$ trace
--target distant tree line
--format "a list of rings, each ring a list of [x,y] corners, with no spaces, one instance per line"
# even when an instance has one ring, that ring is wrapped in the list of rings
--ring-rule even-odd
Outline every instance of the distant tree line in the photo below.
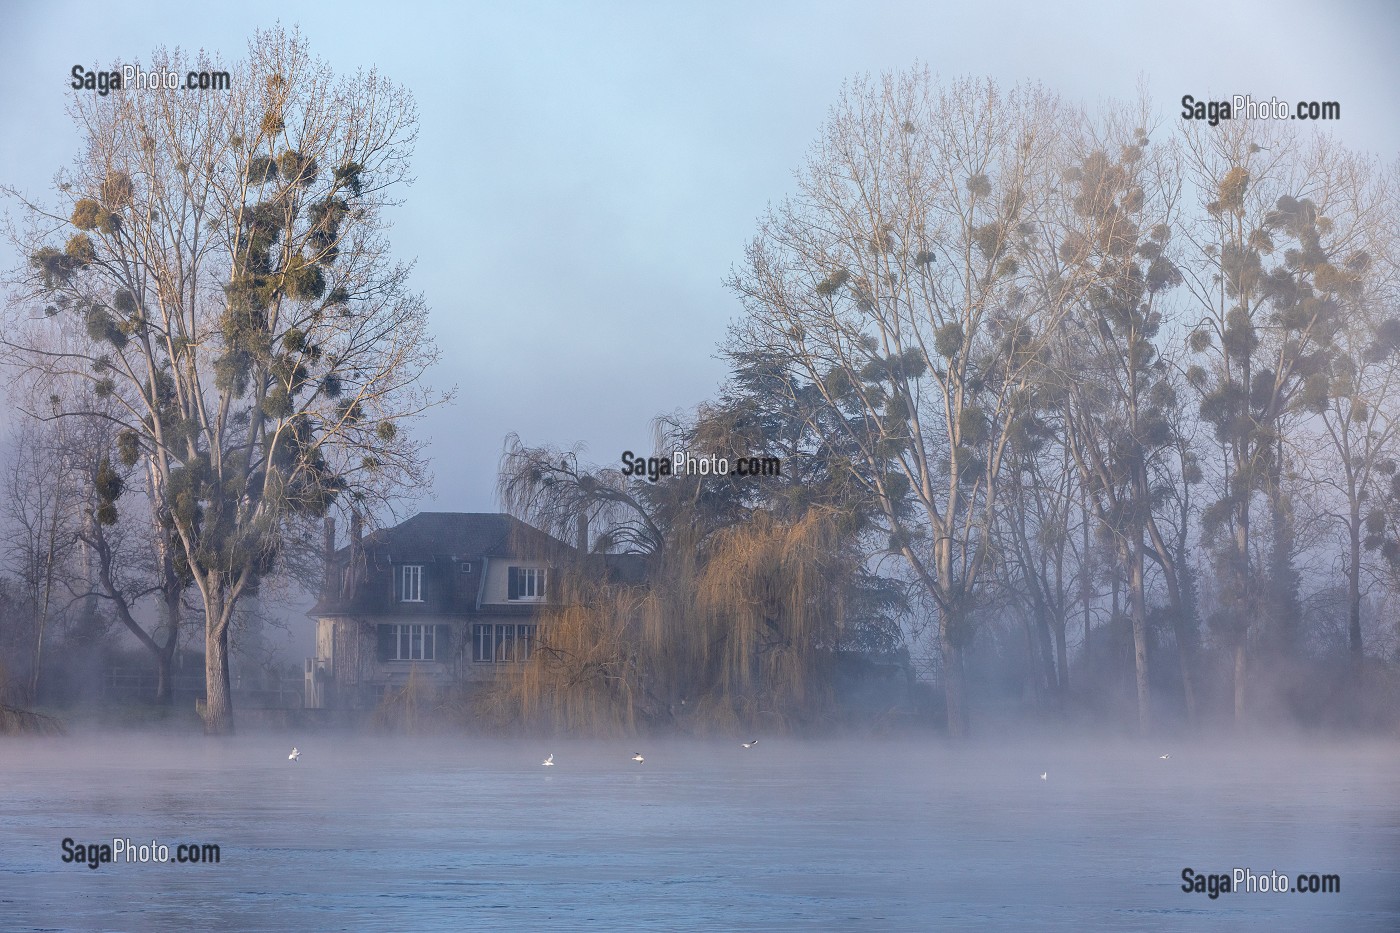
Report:
[[[768,212],[729,283],[745,309],[722,349],[734,371],[727,394],[664,431],[657,448],[784,457],[781,480],[673,479],[651,484],[581,464],[568,451],[510,445],[503,463],[503,500],[516,513],[562,535],[590,514],[607,529],[591,550],[652,554],[660,586],[610,593],[562,644],[545,631],[529,699],[582,709],[594,702],[648,704],[653,719],[683,696],[708,698],[744,719],[733,698],[793,711],[822,690],[824,652],[846,639],[873,637],[934,656],[950,734],[964,735],[992,653],[1016,657],[1016,682],[1047,709],[1083,702],[1131,707],[1135,728],[1148,733],[1163,719],[1245,718],[1282,700],[1321,721],[1358,723],[1395,698],[1400,639],[1393,610],[1400,556],[1400,403],[1392,395],[1400,369],[1400,173],[1296,124],[1263,121],[1157,124],[1147,101],[1084,111],[1031,84],[1007,89],[977,78],[940,83],[917,69],[848,83],[797,176],[795,191]],[[604,639],[630,625],[645,637]]]

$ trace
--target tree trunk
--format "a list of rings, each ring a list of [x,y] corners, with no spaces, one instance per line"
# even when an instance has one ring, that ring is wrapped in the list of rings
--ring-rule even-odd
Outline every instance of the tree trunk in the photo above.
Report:
[[[37,618],[29,681],[27,688],[27,700],[26,705],[31,708],[37,705],[42,657],[43,636],[47,621],[42,613]]]
[[[83,573],[87,589],[87,593],[84,599],[83,617],[86,624],[92,624],[98,613],[98,587],[95,550],[84,537],[78,536],[77,545],[81,549]]]
[[[45,586],[43,597],[37,611],[35,633],[32,655],[32,664],[28,689],[28,706],[37,706],[41,674],[44,640],[49,617],[52,589],[51,579]]]
[[[1047,680],[1044,668],[1044,659],[1036,629],[1037,623],[1028,615],[1024,621],[1024,631],[1026,635],[1027,659],[1029,668],[1028,679],[1034,703],[1038,706],[1043,705],[1047,692],[1052,686]]]
[[[1176,639],[1187,723],[1193,726],[1197,723],[1197,708],[1195,679],[1197,636],[1194,621],[1196,613],[1193,582],[1190,576],[1191,571],[1186,561],[1184,544],[1178,554],[1170,553],[1154,521],[1148,522],[1147,528],[1150,533],[1152,552],[1157,558],[1167,586],[1174,635]]]
[[[1234,683],[1234,721],[1237,728],[1242,727],[1245,720],[1245,701],[1249,628],[1256,605],[1255,593],[1249,570],[1250,517],[1247,497],[1242,504],[1235,534],[1235,566],[1232,571],[1238,575],[1238,586],[1244,595],[1236,607],[1237,617],[1234,621],[1237,629],[1235,648]]]
[[[1046,617],[1048,612],[1043,607],[1037,612],[1036,637],[1037,635],[1036,654],[1041,661],[1042,675],[1050,696],[1058,698],[1061,692],[1055,660],[1055,652],[1050,623]]]
[[[181,619],[181,594],[179,585],[174,580],[174,572],[167,572],[166,577],[164,605],[166,632],[165,642],[156,653],[158,678],[156,698],[156,704],[163,706],[173,706],[173,659],[178,648]]]
[[[950,619],[948,612],[940,612],[940,642],[943,655],[943,671],[948,733],[950,738],[962,739],[967,735],[967,718],[964,671],[962,665],[962,650],[959,642],[958,621]]]
[[[1354,507],[1349,526],[1349,544],[1348,591],[1348,615],[1349,649],[1354,671],[1359,673],[1363,654],[1361,615],[1360,563],[1361,559],[1360,522],[1359,509]]]
[[[1118,567],[1114,566],[1111,573],[1111,624],[1110,631],[1116,636],[1121,615],[1121,591],[1122,577]],[[1125,556],[1120,546],[1114,556],[1121,558]]]
[[[1062,618],[1056,624],[1054,628],[1055,650],[1059,681],[1059,700],[1062,709],[1068,699],[1069,686],[1070,682],[1069,677],[1067,651],[1067,625]]]
[[[1129,550],[1130,558],[1129,571],[1130,603],[1133,635],[1139,733],[1145,736],[1149,734],[1151,721],[1150,700],[1150,683],[1148,673],[1146,607],[1142,542],[1140,538],[1130,543]]]
[[[1048,696],[1059,698],[1061,690],[1057,672],[1050,620],[1051,613],[1039,580],[1029,580],[1030,612],[1027,622],[1028,648],[1033,668],[1038,667],[1040,672],[1036,677],[1038,700]],[[1033,566],[1032,556],[1023,536],[1018,536],[1022,545],[1022,551],[1026,566]]]
[[[1184,700],[1188,725],[1195,727],[1198,722],[1198,710],[1196,685],[1199,633],[1195,622],[1197,610],[1193,572],[1187,561],[1183,544],[1180,554],[1172,559],[1170,566],[1166,567],[1166,577],[1172,609],[1173,628],[1176,637]]]
[[[1178,656],[1183,689],[1183,696],[1188,724],[1195,727],[1198,715],[1194,669],[1195,669],[1195,645],[1189,622],[1184,619],[1178,618],[1173,620],[1177,638]],[[1180,616],[1185,610],[1180,607],[1175,607],[1174,615]]]
[[[1349,560],[1347,585],[1349,652],[1352,674],[1347,691],[1349,697],[1348,714],[1353,722],[1360,722],[1364,687],[1364,649],[1361,626],[1361,596],[1360,573],[1361,551],[1359,497],[1353,496],[1352,516],[1349,526]]]
[[[223,735],[232,734],[234,725],[231,698],[231,688],[228,653],[228,622],[226,618],[217,618],[207,623],[206,630],[206,699],[204,714],[205,732],[210,735]],[[209,612],[214,613],[211,606]]]
[[[163,653],[158,653],[156,656],[157,670],[156,704],[160,706],[169,706],[173,705],[172,675],[170,658]]]
[[[1245,694],[1247,666],[1246,639],[1242,634],[1234,649],[1234,716],[1236,727],[1242,726],[1245,718]]]
[[[1092,590],[1092,563],[1089,525],[1090,515],[1087,504],[1087,496],[1081,491],[1082,533],[1082,543],[1080,577],[1080,593],[1083,616],[1083,639],[1081,655],[1086,660],[1091,659],[1091,639],[1092,617],[1091,612]],[[1068,692],[1068,674],[1067,666],[1063,668],[1066,677],[1065,684]]]

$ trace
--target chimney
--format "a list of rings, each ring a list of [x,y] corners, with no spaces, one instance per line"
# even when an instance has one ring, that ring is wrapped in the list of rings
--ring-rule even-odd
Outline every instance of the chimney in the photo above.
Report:
[[[324,566],[323,583],[323,591],[326,595],[330,595],[332,591],[336,523],[334,517],[328,516],[324,519],[323,540],[323,562]]]
[[[581,509],[578,514],[576,526],[577,537],[576,546],[580,556],[586,556],[589,552],[590,538],[589,521],[588,514],[586,510]]]
[[[357,549],[360,547],[362,540],[362,519],[358,510],[351,511],[350,526],[350,540],[353,547]]]

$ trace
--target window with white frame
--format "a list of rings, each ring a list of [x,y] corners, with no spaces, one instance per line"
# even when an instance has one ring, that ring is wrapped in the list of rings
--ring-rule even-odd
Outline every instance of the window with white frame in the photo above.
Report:
[[[473,625],[473,661],[491,663],[522,662],[528,660],[533,648],[537,625],[528,623],[482,624]]]
[[[437,659],[436,626],[413,624],[411,625],[393,625],[393,651],[388,660],[407,661],[431,661]]]
[[[512,601],[543,601],[546,591],[546,572],[543,568],[511,566],[508,570],[508,599]]]
[[[422,602],[422,565],[403,565],[400,569],[400,602]]]

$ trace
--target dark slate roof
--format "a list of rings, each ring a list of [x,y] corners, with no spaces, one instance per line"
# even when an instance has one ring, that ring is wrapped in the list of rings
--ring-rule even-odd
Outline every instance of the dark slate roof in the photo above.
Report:
[[[395,526],[376,530],[364,536],[357,562],[360,569],[350,592],[342,592],[340,570],[356,559],[350,544],[337,550],[327,576],[331,589],[320,593],[318,601],[308,614],[313,617],[350,611],[376,613],[402,609],[389,600],[387,583],[394,564],[413,563],[448,566],[476,563],[484,558],[514,558],[568,560],[575,551],[569,545],[511,516],[498,513],[423,512]],[[433,605],[439,609],[457,609],[474,604],[474,594],[461,593],[455,585],[439,589]],[[495,607],[505,612],[515,607]]]
[[[476,563],[484,558],[518,558],[569,561],[577,552],[572,546],[509,515],[497,513],[421,512],[395,526],[376,530],[363,537],[358,560],[349,545],[337,550],[326,578],[331,590],[320,593],[317,603],[307,614],[313,618],[349,612],[375,614],[402,611],[403,607],[390,601],[388,583],[393,566],[410,562],[447,567]],[[606,574],[615,582],[629,584],[645,583],[650,561],[641,554],[601,554]],[[455,584],[440,590],[434,606],[439,610],[474,611],[474,593],[464,593]],[[353,562],[359,567],[349,592],[342,592],[341,570]],[[492,613],[533,612],[536,608],[492,605]]]
[[[375,530],[364,537],[363,546],[367,553],[391,556],[395,561],[446,555],[468,560],[490,557],[514,556],[525,552],[546,554],[559,549],[572,550],[567,544],[507,514],[492,513],[422,512],[393,527]],[[345,555],[349,548],[341,548],[337,556]]]

